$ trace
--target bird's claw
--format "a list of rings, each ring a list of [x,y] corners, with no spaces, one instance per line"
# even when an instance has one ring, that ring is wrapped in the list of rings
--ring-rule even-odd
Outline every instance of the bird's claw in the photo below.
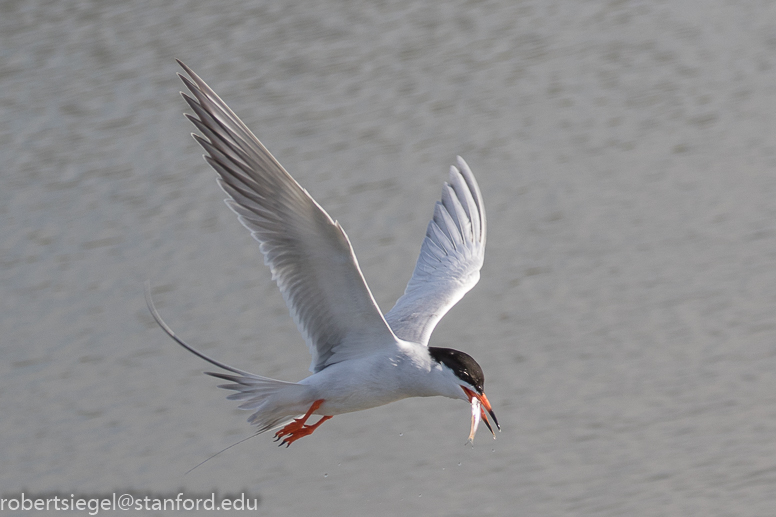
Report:
[[[318,426],[304,425],[296,430],[289,432],[284,432],[285,428],[278,432],[275,436],[275,442],[276,442],[283,438],[279,445],[280,446],[286,445],[287,448],[290,444],[299,439],[305,436],[310,435]]]
[[[278,446],[286,445],[287,448],[291,443],[303,437],[311,434],[325,421],[333,417],[330,416],[323,416],[317,423],[310,425],[304,425],[309,415],[306,415],[304,418],[296,419],[278,431],[275,435],[275,442],[283,439]],[[320,406],[319,402],[315,407]]]

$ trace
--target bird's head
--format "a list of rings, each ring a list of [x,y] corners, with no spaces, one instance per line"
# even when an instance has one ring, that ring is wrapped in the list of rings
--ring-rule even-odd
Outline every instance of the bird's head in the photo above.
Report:
[[[443,367],[449,369],[453,374],[464,395],[472,405],[472,418],[469,439],[472,444],[480,419],[484,422],[495,438],[495,434],[488,420],[485,410],[487,410],[495,425],[500,430],[497,418],[484,392],[484,374],[481,367],[472,357],[465,353],[454,349],[447,348],[429,347],[428,350],[431,357]]]

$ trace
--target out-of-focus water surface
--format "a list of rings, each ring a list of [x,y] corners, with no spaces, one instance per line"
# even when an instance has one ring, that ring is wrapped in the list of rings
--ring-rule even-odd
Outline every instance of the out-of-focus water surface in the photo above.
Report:
[[[0,441],[0,487],[5,495],[25,492],[101,493],[126,490],[154,493],[246,491],[259,497],[265,515],[476,515],[772,516],[776,503],[776,10],[774,2],[684,1],[287,2],[227,1],[29,1],[0,3]],[[199,461],[251,433],[245,417],[204,374],[205,364],[178,347],[155,326],[144,304],[142,282],[150,278],[161,313],[183,338],[220,360],[263,375],[294,381],[308,375],[309,356],[255,244],[227,208],[184,118],[175,57],[192,66],[229,103],[287,168],[348,232],[374,296],[385,311],[404,290],[449,164],[461,153],[478,176],[490,218],[488,250],[480,284],[442,321],[431,342],[471,352],[487,372],[487,392],[505,429],[495,442],[481,429],[475,449],[464,446],[470,418],[466,404],[444,399],[411,400],[336,418],[288,449],[278,449],[267,434],[238,445],[184,476]]]

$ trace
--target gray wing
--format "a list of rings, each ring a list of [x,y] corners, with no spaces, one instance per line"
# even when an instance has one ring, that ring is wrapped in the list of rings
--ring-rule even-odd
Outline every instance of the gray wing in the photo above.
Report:
[[[478,282],[483,261],[486,238],[486,217],[483,201],[477,182],[465,161],[459,155],[457,159],[458,167],[451,166],[449,180],[443,187],[441,201],[436,203],[433,218],[429,223],[414,272],[403,295],[385,316],[388,323],[396,336],[405,340],[427,345],[431,334],[440,319]]]
[[[343,230],[286,171],[224,102],[187,66],[178,61],[190,78],[178,74],[193,96],[181,93],[196,115],[186,115],[204,136],[192,135],[206,152],[205,159],[218,174],[218,183],[230,198],[225,201],[260,244],[260,249],[299,329],[308,344],[312,356],[311,371],[317,372],[334,363],[370,354],[396,341],[366,284],[349,240]]]

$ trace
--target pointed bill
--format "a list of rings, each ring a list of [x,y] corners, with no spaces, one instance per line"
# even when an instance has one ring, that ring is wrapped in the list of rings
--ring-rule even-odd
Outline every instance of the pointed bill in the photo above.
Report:
[[[477,394],[466,387],[462,385],[461,387],[472,405],[472,419],[470,436],[467,442],[473,444],[473,439],[481,419],[485,424],[495,440],[495,434],[489,422],[485,411],[487,410],[493,420],[493,422],[500,431],[501,429],[490,404],[485,394]]]

